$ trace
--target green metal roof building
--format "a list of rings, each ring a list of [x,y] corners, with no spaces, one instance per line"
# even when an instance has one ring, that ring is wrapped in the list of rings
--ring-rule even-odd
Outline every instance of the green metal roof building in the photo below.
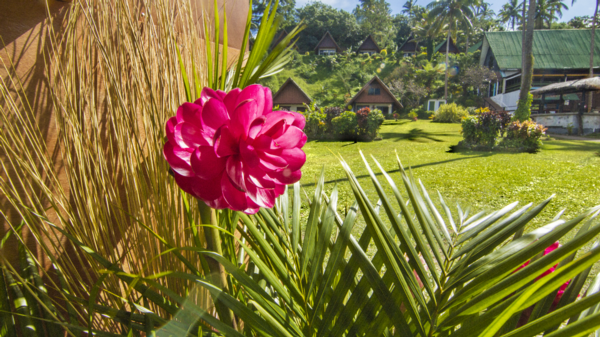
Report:
[[[589,68],[589,62],[591,35],[591,29],[574,29],[570,30],[534,30],[533,52],[534,56],[534,69],[584,69]],[[491,65],[492,60],[500,70],[512,70],[521,69],[522,32],[518,31],[508,32],[489,32],[485,33],[482,49],[482,56],[480,60],[483,64]],[[600,34],[595,34],[595,53],[594,65],[600,68]]]
[[[532,89],[559,82],[584,78],[588,76],[589,70],[591,35],[591,29],[574,29],[570,30],[535,30],[533,44],[534,66],[534,74]],[[498,81],[490,85],[489,96],[498,104],[505,109],[511,111],[515,111],[521,82],[522,31],[509,31],[507,32],[488,32],[484,35],[479,65],[488,66],[497,73]],[[595,71],[600,69],[600,34],[596,33],[595,37],[594,52],[594,65]]]

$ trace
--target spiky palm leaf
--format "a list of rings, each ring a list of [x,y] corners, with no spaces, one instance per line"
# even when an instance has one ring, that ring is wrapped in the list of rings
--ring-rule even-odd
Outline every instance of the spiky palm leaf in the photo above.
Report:
[[[105,265],[126,284],[153,301],[174,302],[184,309],[158,335],[189,331],[194,334],[210,325],[226,336],[530,336],[544,333],[548,336],[582,336],[599,328],[600,276],[590,276],[591,267],[600,259],[600,247],[597,241],[591,249],[583,248],[600,233],[600,225],[595,220],[600,210],[597,206],[570,220],[560,219],[561,213],[549,224],[525,233],[524,229],[550,202],[551,198],[535,206],[529,204],[517,209],[516,202],[496,211],[469,216],[458,205],[453,211],[441,197],[436,201],[431,199],[427,190],[400,166],[403,191],[383,168],[375,161],[383,180],[379,179],[365,158],[365,163],[378,198],[377,204],[370,199],[348,165],[341,160],[356,202],[343,217],[337,211],[338,192],[335,186],[328,198],[324,192],[324,177],[322,173],[308,206],[309,214],[304,224],[300,223],[300,185],[295,183],[292,193],[281,195],[275,210],[263,209],[254,217],[227,211],[219,212],[217,221],[227,239],[222,241],[223,255],[192,247],[176,250],[193,250],[220,263],[228,273],[228,290],[221,289],[208,279],[195,273],[175,272],[153,276],[125,275],[110,261],[106,261],[86,247],[86,252]],[[192,280],[200,287],[208,290],[215,299],[231,310],[235,318],[235,325],[228,325],[161,285],[154,279],[166,276]],[[571,280],[556,308],[549,312],[559,287]],[[357,238],[351,234],[357,221],[364,221],[366,228]],[[545,249],[560,238],[564,245],[543,256]],[[531,307],[528,322],[517,328],[521,314]],[[557,263],[556,271],[536,281],[539,276]],[[377,249],[371,256],[366,252],[372,243]],[[565,239],[579,224],[579,228],[570,240]],[[584,291],[584,286],[591,278],[591,285]],[[519,269],[526,261],[532,261],[525,268]],[[233,239],[241,249],[236,251]]]

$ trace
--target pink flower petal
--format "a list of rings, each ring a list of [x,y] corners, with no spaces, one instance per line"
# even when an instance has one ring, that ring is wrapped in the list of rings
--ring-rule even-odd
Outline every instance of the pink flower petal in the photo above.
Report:
[[[297,127],[302,130],[304,130],[305,124],[306,123],[305,116],[300,113],[296,112],[292,112],[292,113],[294,116],[294,121],[292,124],[292,125]]]
[[[175,127],[177,124],[177,118],[175,117],[171,117],[167,122],[165,125],[165,130],[168,141],[172,143],[172,144],[176,144],[175,137],[174,138]]]
[[[229,207],[227,206],[229,206],[225,200],[222,195],[220,197],[214,200],[205,200],[205,203],[210,207],[216,209],[224,209]],[[220,181],[219,179],[219,183],[220,185]]]
[[[241,139],[245,140],[247,137],[249,128],[252,121],[256,118],[257,112],[257,100],[249,100],[243,102],[237,106],[233,113],[231,117],[230,125],[230,129],[232,133],[236,139]]]
[[[207,180],[201,179],[197,177],[185,177],[175,174],[175,180],[180,188],[186,192],[201,200],[206,201],[214,200],[222,197],[221,187],[220,182],[220,177],[215,177],[217,178]]]
[[[237,99],[238,99],[239,94],[241,93],[241,89],[237,88],[236,88],[227,93],[227,94],[223,100],[223,102],[225,105],[230,116],[232,115],[238,103]]]
[[[272,189],[268,189],[258,188],[252,184],[248,184],[247,193],[251,200],[255,203],[261,207],[268,208],[272,208],[275,203],[275,191]]]
[[[202,112],[202,107],[196,104],[185,102],[178,108],[176,116],[178,123],[187,122],[200,127],[201,125],[200,117]]]
[[[259,163],[259,158],[254,148],[243,141],[242,141],[240,145],[240,152],[242,159],[243,159],[245,168],[252,167],[257,167]]]
[[[287,185],[279,184],[277,184],[274,190],[277,196],[278,196],[282,195],[287,187]]]
[[[212,89],[208,87],[204,87],[202,90],[200,98],[194,102],[203,106],[203,105],[207,103],[208,100],[212,98],[222,101],[225,96],[224,92],[215,91]]]
[[[204,131],[195,125],[187,122],[182,122],[175,126],[174,133],[174,138],[178,146],[185,148],[195,148],[199,146],[212,146],[212,139],[210,136],[206,135]]]
[[[278,172],[276,171],[272,171],[268,173],[270,177],[276,180],[279,184],[283,184],[288,185],[298,182],[301,178],[301,170],[293,171],[287,168]]]
[[[267,87],[263,87],[264,93],[264,107],[262,111],[261,115],[265,115],[269,113],[273,110],[273,100],[271,90]]]
[[[274,111],[266,116],[266,121],[258,135],[264,134],[272,137],[273,138],[277,138],[283,134],[287,130],[287,126],[292,124],[294,121],[294,115],[287,111]]]
[[[229,119],[229,115],[226,107],[224,103],[216,99],[209,99],[203,107],[202,112],[202,128],[209,133],[212,132],[212,135],[214,135],[215,131],[225,124]]]
[[[221,186],[223,194],[224,199],[229,205],[232,210],[239,211],[243,211],[247,209],[248,205],[247,201],[246,194],[238,190],[231,182],[227,174],[223,174],[221,178]]]
[[[260,188],[275,188],[276,184],[274,180],[267,175],[263,170],[258,167],[253,168],[245,167],[245,171],[247,176],[246,178],[247,180],[246,184],[250,183],[255,185]]]
[[[197,176],[203,179],[212,179],[223,174],[224,170],[225,170],[226,160],[225,158],[218,158],[214,152],[213,147],[209,146],[201,146],[196,149],[191,157],[191,165],[194,171]]]
[[[265,92],[262,86],[257,84],[255,84],[247,87],[242,90],[239,95],[237,101],[238,106],[243,102],[249,100],[253,100],[256,102],[257,106],[255,113],[250,119],[250,121],[259,116],[263,114],[265,107]]]
[[[225,157],[238,154],[239,152],[239,148],[237,140],[234,137],[229,130],[229,127],[225,126],[219,129],[215,135],[214,151],[218,157]]]
[[[183,176],[189,177],[193,177],[195,175],[193,170],[190,164],[190,159],[192,152],[188,149],[186,149],[175,146],[168,141],[164,146],[163,150],[163,154],[173,171]]]
[[[284,160],[287,164],[285,167],[293,171],[299,170],[303,166],[306,161],[306,155],[301,149],[297,148],[290,149],[283,149],[275,151],[270,154]]]
[[[240,156],[237,155],[228,157],[226,164],[226,172],[234,187],[235,187],[242,192],[246,192],[245,177],[244,168]]]
[[[305,144],[298,146],[300,142],[307,137],[302,130],[294,126],[290,126],[285,133],[273,141],[280,147],[283,148],[288,149],[296,147],[300,147]]]
[[[272,138],[266,135],[260,135],[259,137],[255,139],[252,143],[253,147],[258,151],[261,151],[278,150],[279,148]]]
[[[248,138],[253,139],[255,139],[259,132],[261,131],[264,124],[266,120],[266,116],[260,116],[253,120],[249,128],[248,134]]]
[[[279,156],[275,155],[265,152],[260,152],[259,155],[259,167],[265,171],[268,172],[272,170],[279,170],[288,166],[287,161]]]

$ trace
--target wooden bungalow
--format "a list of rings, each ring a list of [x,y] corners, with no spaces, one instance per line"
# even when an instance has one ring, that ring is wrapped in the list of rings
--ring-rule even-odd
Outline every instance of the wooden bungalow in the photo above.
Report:
[[[349,105],[351,105],[354,112],[366,107],[373,109],[380,109],[384,115],[390,114],[394,111],[402,108],[402,104],[398,101],[385,84],[381,80],[378,76],[375,76],[350,100]]]
[[[320,40],[317,44],[315,48],[315,53],[318,55],[331,55],[342,52],[342,50],[336,42],[330,33],[327,31]]]
[[[534,96],[533,104],[531,108],[532,114],[532,119],[548,128],[548,132],[553,133],[568,133],[570,127],[574,133],[583,134],[595,133],[600,131],[600,113],[598,113],[600,104],[600,77],[587,78],[551,84],[531,91]],[[589,95],[592,95],[592,107],[587,107]]]
[[[273,97],[273,106],[279,106],[280,110],[294,111],[299,112],[304,112],[306,109],[304,104],[310,104],[312,100],[298,85],[292,78],[288,78],[276,93]]]
[[[554,29],[550,30],[535,30],[533,41],[533,55],[535,59],[531,89],[537,89],[552,84],[587,78],[589,73],[591,34],[591,29]],[[486,32],[482,42],[482,49],[480,57],[480,65],[488,67],[498,74],[498,80],[491,83],[486,94],[506,111],[515,111],[520,93],[521,81],[522,49],[522,31],[506,31],[504,32]],[[594,67],[596,73],[600,68],[600,34],[596,34],[594,45]],[[566,99],[572,105],[574,100]],[[573,107],[569,105],[565,109]]]
[[[369,35],[358,48],[357,51],[358,54],[367,54],[371,55],[375,53],[379,53],[382,51],[381,50],[373,38],[372,35]]]
[[[420,46],[418,46],[417,41],[413,39],[409,39],[403,43],[398,49],[398,53],[400,53],[405,57],[413,56],[419,52]]]
[[[442,54],[445,54],[447,49],[446,44],[448,40],[446,37],[443,42],[439,44],[435,47],[434,52],[438,52]],[[452,38],[450,36],[450,42],[448,50],[449,53],[453,54],[457,54],[460,52],[456,45],[455,44]]]

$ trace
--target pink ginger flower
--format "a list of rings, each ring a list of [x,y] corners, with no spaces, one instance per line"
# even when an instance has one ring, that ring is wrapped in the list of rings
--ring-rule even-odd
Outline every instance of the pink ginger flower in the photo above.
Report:
[[[550,308],[549,311],[550,312],[554,311],[558,305],[560,300],[563,296],[564,292],[570,283],[570,279],[560,287]],[[525,325],[528,321],[531,314],[533,310],[533,306],[524,310],[519,320],[518,327]],[[560,243],[557,241],[551,245],[544,250],[543,256],[547,255],[556,249],[560,247]],[[537,277],[536,277],[535,281],[536,281],[550,274],[555,271],[559,264],[556,264]],[[513,273],[527,266],[531,261],[527,261],[513,272]]]
[[[242,90],[236,88],[228,93],[204,88],[199,99],[193,103],[185,103],[178,108],[176,116],[169,119],[166,124],[167,141],[163,149],[164,156],[172,169],[176,182],[182,190],[203,201],[212,208],[219,209],[227,208],[249,214],[257,213],[259,207],[272,208],[277,197],[283,193],[287,185],[299,181],[301,177],[300,169],[306,161],[306,155],[301,149],[308,139],[302,130],[305,125],[305,118],[300,113],[284,111],[274,111],[271,90],[260,85],[252,85]]]

